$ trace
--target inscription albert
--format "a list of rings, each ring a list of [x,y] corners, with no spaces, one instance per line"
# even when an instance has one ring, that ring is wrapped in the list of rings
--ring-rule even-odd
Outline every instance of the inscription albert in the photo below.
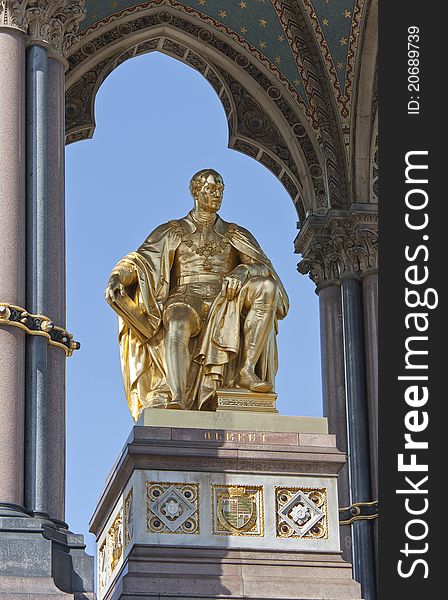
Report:
[[[280,445],[297,446],[299,443],[299,437],[298,433],[284,432],[269,432],[242,430],[193,429],[173,428],[171,436],[172,441],[199,442],[214,444],[239,444],[262,445]]]
[[[213,441],[233,442],[252,443],[266,443],[267,432],[255,432],[233,431],[220,431],[216,430],[214,431],[203,431],[204,440]]]

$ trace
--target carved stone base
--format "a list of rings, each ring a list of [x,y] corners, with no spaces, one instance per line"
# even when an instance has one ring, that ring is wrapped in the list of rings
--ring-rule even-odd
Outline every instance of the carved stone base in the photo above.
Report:
[[[360,598],[359,585],[351,579],[351,566],[338,555],[314,554],[294,552],[272,552],[237,550],[219,550],[211,548],[169,548],[161,546],[143,546],[132,548],[127,561],[128,573],[123,572],[105,598],[125,600],[258,600],[327,600],[356,600]]]
[[[83,536],[71,533],[70,531],[57,529],[53,523],[44,519],[29,517],[0,517],[0,600],[94,600],[93,586],[94,574],[93,557],[86,555]]]
[[[277,413],[276,404],[277,394],[273,393],[259,393],[244,389],[239,388],[225,389],[219,388],[216,393],[216,411],[238,411],[261,412]]]
[[[98,600],[134,600],[140,599],[177,600],[247,599],[258,600],[355,600],[360,599],[359,585],[352,579],[351,565],[342,559],[340,552],[336,477],[346,458],[336,449],[334,436],[327,433],[326,420],[232,411],[214,412],[195,412],[154,409],[145,411],[130,436],[110,475],[90,525],[98,544]]]

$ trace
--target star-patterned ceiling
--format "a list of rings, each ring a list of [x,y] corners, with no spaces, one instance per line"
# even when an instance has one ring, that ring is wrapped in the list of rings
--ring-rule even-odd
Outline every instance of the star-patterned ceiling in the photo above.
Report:
[[[307,102],[301,77],[285,32],[282,26],[275,7],[275,0],[181,0],[175,3],[167,0],[167,4],[182,4],[210,18],[219,25],[224,26],[255,48],[267,58],[274,67],[280,71],[303,98]],[[352,30],[355,14],[362,0],[301,0],[312,21],[314,31],[328,68],[335,73],[335,82],[338,81],[341,95],[346,92],[346,81],[349,62],[349,53],[353,39]],[[86,0],[87,15],[81,26],[81,31],[85,30],[95,23],[112,15],[142,3],[149,8],[152,2],[139,3],[134,0]],[[154,0],[153,5],[164,5],[164,0]]]
[[[181,0],[180,4],[184,4],[209,17],[230,29],[262,53],[290,82],[303,98],[305,98],[302,81],[286,37],[271,0]],[[138,4],[132,0],[116,0],[112,2],[106,2],[102,0],[86,0],[87,18],[81,23],[81,31],[104,18]],[[153,4],[161,4],[160,1]]]
[[[350,38],[356,0],[310,0],[309,4],[313,6],[317,20],[329,49],[334,65],[337,69],[337,73],[341,88],[343,91],[345,83],[345,71],[347,63],[348,52],[350,44]]]

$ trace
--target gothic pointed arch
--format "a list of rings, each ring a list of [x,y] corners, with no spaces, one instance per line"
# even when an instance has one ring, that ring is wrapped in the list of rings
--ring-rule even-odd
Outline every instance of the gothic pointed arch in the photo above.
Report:
[[[338,163],[332,172],[328,167],[328,148],[319,136],[310,115],[310,101],[293,87],[287,78],[247,42],[209,17],[171,0],[167,2],[149,2],[138,4],[93,24],[82,31],[76,49],[68,56],[69,68],[66,75],[66,125],[67,143],[92,137],[95,128],[94,111],[95,96],[102,82],[119,64],[132,57],[152,51],[160,51],[198,70],[214,88],[220,98],[227,116],[229,127],[229,146],[254,158],[269,168],[284,185],[296,206],[300,221],[304,220],[308,214],[326,212],[334,201],[336,189],[338,200],[344,197],[345,183],[344,169]]]
[[[309,100],[308,115],[317,134],[324,158],[328,188],[328,208],[339,209],[346,208],[350,202],[350,196],[348,180],[349,176],[348,170],[344,127],[344,123],[349,113],[350,100],[342,90],[343,86],[336,75],[331,51],[326,42],[312,1],[292,0],[273,0],[284,28],[286,32]],[[326,210],[320,210],[320,214],[325,214]]]
[[[351,127],[351,140],[352,183],[353,194],[357,202],[368,203],[377,203],[378,199],[377,193],[378,129],[378,98],[377,81],[378,59],[378,0],[371,0],[368,4],[368,9],[362,30],[354,89],[353,112]]]

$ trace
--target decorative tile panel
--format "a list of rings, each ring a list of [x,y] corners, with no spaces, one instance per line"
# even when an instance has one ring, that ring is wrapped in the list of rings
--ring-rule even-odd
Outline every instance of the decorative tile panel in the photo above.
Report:
[[[200,530],[199,519],[199,485],[195,483],[188,483],[154,482],[148,481],[146,485],[147,517],[147,531],[153,533],[178,534],[199,534]]]
[[[126,570],[127,562],[138,547],[146,546],[207,548],[299,552],[339,552],[339,536],[336,481],[335,477],[317,476],[217,472],[152,470],[136,469],[117,498],[98,537],[97,572],[97,593],[100,600],[111,594],[111,589]],[[178,459],[172,456],[173,466]]]
[[[275,487],[275,494],[276,516],[276,536],[286,538],[300,538],[323,539],[328,537],[327,510],[327,496],[325,488],[307,488]]]
[[[218,535],[245,536],[264,536],[264,511],[263,490],[263,486],[223,485],[212,485],[212,506],[213,534]]]

